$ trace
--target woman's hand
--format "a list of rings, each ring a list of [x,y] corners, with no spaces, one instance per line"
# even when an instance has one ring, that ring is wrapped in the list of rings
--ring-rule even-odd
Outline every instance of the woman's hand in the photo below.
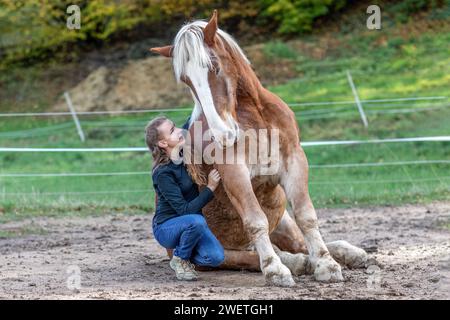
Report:
[[[221,178],[219,173],[217,169],[212,169],[214,170],[211,170],[208,176],[208,182],[207,187],[209,188],[213,191],[216,189],[219,183]]]

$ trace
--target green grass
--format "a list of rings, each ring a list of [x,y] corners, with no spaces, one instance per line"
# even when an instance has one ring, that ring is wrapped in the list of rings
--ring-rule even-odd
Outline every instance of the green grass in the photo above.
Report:
[[[290,46],[285,43],[278,40],[279,41],[274,41],[266,43],[264,46],[264,55],[270,58],[275,61],[278,58],[291,59],[295,59],[297,56],[297,52],[290,47]]]
[[[94,213],[119,212],[146,213],[151,209],[154,201],[150,175],[135,175],[129,176],[75,177],[0,177],[0,205],[4,212],[0,220],[35,215],[52,215],[83,214],[87,211]],[[310,173],[310,191],[315,203],[319,207],[379,204],[394,204],[408,202],[423,202],[439,199],[449,199],[449,176],[448,163],[447,164],[415,165],[347,168],[311,168]],[[448,120],[450,116],[450,108],[437,112],[433,111],[402,115],[385,115],[369,118],[370,126],[368,130],[364,129],[357,114],[346,119],[334,118],[301,122],[302,141],[333,139],[338,140],[439,135],[448,134]],[[150,172],[151,160],[149,153],[118,153],[0,153],[0,162],[3,173],[118,172]],[[311,165],[347,163],[386,162],[414,160],[450,160],[448,143],[430,142],[426,143],[400,143],[346,146],[317,146],[304,148]],[[85,143],[81,143],[73,126],[46,135],[15,139],[2,140],[2,146],[69,147],[111,147],[144,146],[143,131],[147,119],[136,120],[136,127],[126,126],[131,131],[125,131],[121,128],[86,128],[88,139]],[[177,112],[169,115],[180,126],[188,115]],[[81,194],[56,195],[43,193],[56,193],[60,192],[81,192]],[[105,192],[116,192],[112,194],[85,194],[82,192]],[[121,117],[124,123],[131,120]],[[20,125],[9,123],[13,128]],[[14,195],[9,193],[31,193]]]
[[[448,52],[450,33],[443,32],[424,35],[413,40],[390,39],[385,46],[372,46],[374,39],[355,36],[349,40],[342,35],[340,48],[330,52],[325,59],[318,61],[299,52],[298,56],[292,56],[292,49],[278,43],[267,45],[272,55],[294,60],[301,77],[282,85],[269,88],[287,102],[352,101],[353,97],[345,73],[346,69],[351,71],[361,99],[398,98],[416,96],[448,96],[443,100],[376,103],[364,103],[370,128],[364,129],[355,104],[294,107],[300,125],[302,141],[327,140],[342,140],[449,135],[450,109],[449,89],[450,81],[450,56]],[[61,216],[111,213],[144,213],[153,210],[154,195],[150,175],[87,177],[0,177],[0,222],[42,215]],[[316,207],[330,207],[380,205],[450,200],[450,172],[448,164],[408,165],[344,168],[310,168],[310,192]],[[0,118],[0,146],[9,147],[144,147],[144,124],[157,114],[137,115],[105,117],[83,116],[80,120],[88,138],[84,144],[80,141],[71,118]],[[13,173],[150,172],[151,158],[148,153],[124,152],[115,153],[0,153],[0,173]],[[343,146],[318,146],[305,148],[310,165],[349,163],[374,163],[422,160],[450,160],[450,144],[442,142],[398,143]],[[165,113],[180,126],[185,122],[188,112]],[[381,113],[391,109],[409,109],[430,107],[430,110],[412,113]],[[45,193],[69,193],[73,194],[47,194]],[[92,195],[84,192],[99,192]],[[106,195],[101,192],[114,192]]]
[[[426,96],[447,95],[450,82],[450,75],[449,71],[450,59],[448,44],[450,40],[450,33],[444,32],[436,34],[425,34],[419,38],[404,40],[400,38],[394,38],[384,46],[376,46],[371,43],[376,40],[367,35],[363,37],[354,37],[350,40],[344,37],[338,39],[344,43],[351,42],[331,51],[326,59],[316,60],[308,56],[299,54],[295,59],[298,72],[304,76],[272,89],[287,102],[331,101],[344,101],[353,99],[352,93],[349,87],[345,71],[349,70],[351,73],[361,99],[369,99],[390,98],[414,96]]]

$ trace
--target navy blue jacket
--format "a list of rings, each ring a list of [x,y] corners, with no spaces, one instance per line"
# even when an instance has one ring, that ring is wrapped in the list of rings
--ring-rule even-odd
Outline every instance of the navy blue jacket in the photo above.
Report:
[[[171,218],[187,214],[197,213],[201,214],[201,210],[213,197],[213,191],[206,186],[200,193],[198,187],[189,175],[183,163],[177,165],[170,161],[169,163],[157,167],[152,174],[153,184],[158,200],[154,218],[154,222],[159,224]],[[187,129],[188,122],[182,128]]]

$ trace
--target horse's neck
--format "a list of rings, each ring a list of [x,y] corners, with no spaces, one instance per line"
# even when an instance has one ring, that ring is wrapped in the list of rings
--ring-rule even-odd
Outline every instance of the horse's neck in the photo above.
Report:
[[[237,96],[236,97],[238,101],[238,105],[244,105],[250,107],[257,107],[261,105],[261,98],[263,98],[264,90],[261,83],[252,69],[248,66],[247,70],[242,70],[240,78],[238,84]]]
[[[255,110],[264,108],[267,102],[273,100],[272,96],[275,95],[265,88],[263,86],[252,69],[252,74],[246,75],[244,79],[243,77],[240,82],[240,86],[237,91],[238,108],[242,108]]]

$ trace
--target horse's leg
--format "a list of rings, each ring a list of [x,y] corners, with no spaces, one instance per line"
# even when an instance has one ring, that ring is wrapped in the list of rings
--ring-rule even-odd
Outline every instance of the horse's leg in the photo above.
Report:
[[[356,268],[364,268],[367,266],[368,258],[367,253],[363,250],[350,244],[342,240],[327,243],[326,245],[332,257],[341,264],[351,269]],[[287,266],[292,273],[297,276],[305,274],[309,274],[313,273],[312,265],[308,255],[300,252],[298,253],[292,253],[287,251],[281,250],[274,244],[274,248],[281,260],[283,264]]]
[[[303,264],[304,259],[304,255],[295,255],[298,253],[309,254],[304,243],[304,239],[299,228],[286,210],[279,224],[270,236],[270,238],[273,244],[280,249],[280,251],[286,253],[281,255],[276,251],[280,257],[283,264],[284,264],[290,269],[293,274],[298,275],[297,266]],[[352,245],[346,241],[342,240],[325,243],[332,257],[339,263],[351,269],[365,267],[368,259],[367,253],[362,249]]]
[[[260,266],[268,284],[272,284],[282,286],[291,286],[295,284],[288,268],[281,263],[280,259],[275,252],[271,243],[268,232],[269,227],[267,218],[259,204],[252,187],[249,170],[245,165],[238,164],[230,165],[216,165],[221,175],[224,188],[231,202],[242,219],[244,229],[247,233],[259,256]]]
[[[326,244],[332,256],[340,263],[350,268],[364,267],[367,260],[367,255],[364,250],[356,247],[343,240],[331,242]],[[252,250],[247,251],[235,250],[225,250],[225,260],[219,267],[206,269],[204,270],[230,269],[235,270],[239,270],[243,269],[253,271],[261,271],[259,263],[259,258],[257,252]],[[311,274],[312,270],[308,255],[301,252],[294,253],[281,250],[278,246],[274,245],[274,250],[280,258],[283,264],[287,266],[293,274],[297,276],[305,274]]]
[[[218,267],[221,269],[241,270],[243,269],[253,271],[261,271],[258,255],[256,251],[252,250],[247,251],[243,250],[231,250],[225,249],[225,259],[223,263]]]
[[[279,248],[280,250],[285,251],[292,253],[308,253],[306,248],[303,236],[300,230],[294,221],[286,210],[285,211],[281,220],[275,229],[270,235],[271,242]]]
[[[311,269],[308,256],[306,255],[307,251],[304,241],[303,235],[293,219],[290,216],[286,209],[281,219],[275,230],[270,234],[270,238],[273,244],[275,251],[280,258],[283,264],[287,266],[291,272],[293,274],[297,276],[309,273],[311,273]]]
[[[257,252],[253,250],[233,250],[225,249],[224,252],[225,257],[224,261],[220,266],[216,267],[210,267],[200,266],[196,265],[196,270],[201,271],[212,271],[220,269],[239,270],[243,269],[251,271],[261,271],[259,262],[259,258]],[[166,249],[170,260],[173,256],[173,249]]]
[[[301,252],[297,253],[293,253],[281,250],[275,245],[273,245],[275,251],[280,258],[283,264],[287,266],[294,275],[298,276],[306,274],[310,274],[313,272],[311,264],[309,258],[309,256]]]
[[[307,251],[304,245],[304,240],[298,227],[289,215],[286,210],[277,228],[270,235],[271,240],[274,245],[275,251],[280,258],[282,263],[287,266],[294,275],[299,275],[309,273],[310,269],[309,257],[306,255]],[[325,243],[332,257],[342,265],[344,265],[351,269],[366,267],[368,256],[366,252],[362,249],[352,245],[346,241],[341,240]],[[225,262],[217,268],[224,269],[244,269],[254,271],[261,271],[257,253],[253,251],[225,250]],[[196,266],[196,269],[201,271],[218,270],[216,268]],[[173,249],[166,249],[170,260],[173,255]]]
[[[257,271],[261,271],[259,263],[259,258],[257,252],[252,250],[248,251],[244,250],[229,250],[225,249],[224,252],[225,258],[222,264],[216,267],[212,267],[195,265],[195,269],[198,271],[205,271],[228,270],[240,270]]]
[[[329,282],[343,281],[342,273],[340,265],[333,259],[325,244],[319,231],[317,216],[308,191],[308,165],[306,157],[299,143],[286,160],[286,166],[281,174],[281,184],[292,207],[296,222],[303,234],[309,255],[309,260],[314,271],[315,279],[319,281],[331,281]]]
[[[351,269],[360,268],[365,268],[368,261],[368,254],[364,250],[353,245],[344,240],[335,241],[326,243],[327,248],[334,259],[342,265],[344,265]]]

